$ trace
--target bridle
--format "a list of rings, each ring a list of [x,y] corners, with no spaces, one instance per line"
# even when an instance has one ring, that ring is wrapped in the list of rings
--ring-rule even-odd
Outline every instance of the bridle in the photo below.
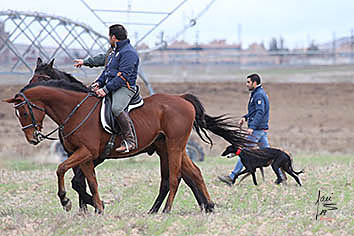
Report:
[[[29,128],[34,127],[35,130],[33,134],[35,139],[38,143],[46,139],[53,140],[57,140],[57,138],[54,138],[48,137],[58,130],[62,138],[66,138],[71,135],[81,127],[87,120],[91,115],[97,106],[98,104],[102,99],[99,99],[91,109],[87,115],[79,124],[79,125],[67,134],[64,135],[63,130],[64,130],[64,126],[79,108],[87,99],[90,96],[94,96],[94,94],[90,92],[87,95],[79,104],[75,106],[73,110],[72,110],[64,121],[63,123],[53,130],[46,135],[40,132],[41,127],[38,123],[34,116],[33,109],[34,108],[39,110],[43,112],[45,112],[44,108],[38,106],[30,101],[24,94],[25,93],[20,92],[14,97],[20,96],[24,98],[24,99],[25,100],[18,104],[14,105],[14,107],[16,110],[25,105],[27,105],[27,107],[29,111],[31,117],[32,123],[28,125],[22,127],[22,131]],[[16,116],[19,117],[19,116],[16,111]]]
[[[27,105],[27,107],[29,111],[32,123],[28,125],[22,127],[22,131],[23,131],[29,128],[34,127],[35,131],[34,131],[33,135],[39,143],[41,141],[45,138],[45,135],[44,135],[40,132],[41,126],[37,121],[34,115],[33,109],[37,109],[43,112],[45,112],[45,109],[41,107],[38,106],[30,101],[29,100],[24,94],[25,93],[20,92],[14,97],[22,96],[24,99],[25,100],[20,103],[13,106],[16,110],[25,105]],[[16,115],[19,119],[19,115],[16,111]],[[53,139],[48,137],[47,137],[49,139]]]
[[[14,105],[15,110],[16,109],[20,109],[19,108],[25,105],[27,105],[31,117],[32,123],[30,124],[22,127],[22,129],[23,131],[28,128],[33,127],[37,130],[38,127],[41,128],[41,125],[37,124],[37,122],[34,116],[33,109],[34,108],[39,110],[43,112],[45,112],[45,109],[36,105],[29,101],[29,99],[21,92],[14,97],[16,97],[20,96],[24,98],[24,102],[23,100],[21,103]],[[18,113],[16,111],[16,116],[19,117]]]

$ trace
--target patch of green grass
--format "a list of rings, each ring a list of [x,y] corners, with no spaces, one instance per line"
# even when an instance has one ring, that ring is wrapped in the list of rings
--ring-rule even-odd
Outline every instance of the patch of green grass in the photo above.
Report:
[[[29,160],[19,160],[13,161],[8,160],[3,162],[7,169],[8,168],[17,171],[30,171],[37,170],[52,169],[56,169],[57,165],[58,164],[48,163],[40,163]]]

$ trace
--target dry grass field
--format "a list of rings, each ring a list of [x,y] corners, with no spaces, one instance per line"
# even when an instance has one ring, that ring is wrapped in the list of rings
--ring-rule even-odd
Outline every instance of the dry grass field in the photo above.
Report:
[[[12,106],[0,102],[0,235],[354,235],[354,192],[353,188],[354,148],[353,142],[354,138],[354,75],[352,67],[320,68],[259,70],[264,79],[264,87],[271,101],[270,138],[271,145],[289,150],[294,155],[294,168],[298,170],[304,168],[306,173],[301,176],[304,187],[298,187],[293,179],[289,179],[287,185],[278,186],[273,183],[275,177],[270,168],[266,168],[265,183],[258,177],[260,185],[254,186],[250,178],[240,184],[229,188],[216,179],[217,175],[227,174],[233,167],[237,159],[222,159],[219,155],[227,144],[219,138],[212,136],[217,144],[211,149],[203,144],[207,156],[205,161],[197,163],[201,170],[211,196],[216,203],[215,212],[211,214],[200,213],[191,191],[182,181],[170,215],[165,215],[161,213],[154,215],[147,214],[158,192],[159,180],[159,165],[158,158],[143,155],[132,159],[107,161],[97,168],[97,174],[101,196],[106,205],[105,215],[101,216],[94,215],[92,208],[89,215],[81,215],[78,210],[77,196],[70,186],[72,171],[68,172],[65,179],[68,195],[73,201],[73,209],[68,214],[62,210],[57,195],[55,157],[49,155],[48,149],[51,143],[47,141],[35,147],[27,144],[14,113]],[[177,76],[169,83],[159,80],[158,76],[150,78],[155,92],[179,94],[188,92],[198,96],[205,106],[208,114],[215,115],[226,113],[237,119],[245,114],[249,94],[242,79],[249,71],[234,72],[234,68],[225,71],[222,82],[193,80],[192,72],[188,73],[191,77],[180,82]],[[0,99],[9,98],[21,89],[25,82],[14,82],[13,78],[2,76],[0,80]],[[330,210],[316,220],[316,213],[326,209],[322,202],[316,205],[319,190],[327,199],[331,197],[330,203],[336,204],[336,210]],[[47,117],[44,124],[46,131],[56,126]],[[158,71],[163,76],[168,69]],[[143,87],[143,92],[146,96],[147,92]]]

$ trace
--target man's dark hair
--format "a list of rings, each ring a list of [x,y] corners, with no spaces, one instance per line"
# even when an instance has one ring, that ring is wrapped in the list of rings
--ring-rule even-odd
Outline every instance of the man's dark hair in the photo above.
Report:
[[[118,40],[123,40],[127,39],[127,32],[123,25],[118,24],[114,24],[109,27],[109,35],[112,37],[114,34],[115,36]]]
[[[251,79],[250,80],[253,82],[251,83],[256,82],[258,86],[261,82],[261,79],[259,75],[255,73],[253,74],[251,74],[246,77]]]

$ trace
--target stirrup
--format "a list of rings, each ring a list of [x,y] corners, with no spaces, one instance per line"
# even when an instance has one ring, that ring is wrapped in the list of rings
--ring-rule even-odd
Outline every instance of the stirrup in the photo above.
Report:
[[[124,153],[128,153],[130,151],[128,145],[127,141],[125,140],[122,141],[120,148],[121,147],[124,146],[125,146],[125,151],[118,151],[119,152]],[[116,147],[116,152],[117,150],[119,147],[117,149]],[[124,142],[124,145],[121,145],[123,144]]]

